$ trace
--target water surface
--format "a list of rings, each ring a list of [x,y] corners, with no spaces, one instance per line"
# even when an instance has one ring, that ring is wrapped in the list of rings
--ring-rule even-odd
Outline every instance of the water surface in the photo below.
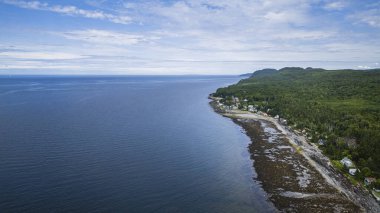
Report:
[[[21,212],[25,211],[44,212],[241,212],[267,212],[273,210],[260,186],[251,179],[255,176],[247,148],[250,140],[242,131],[241,127],[213,112],[206,97],[217,88],[239,81],[237,77],[216,76],[158,77],[151,76],[137,77],[0,77],[0,212]]]

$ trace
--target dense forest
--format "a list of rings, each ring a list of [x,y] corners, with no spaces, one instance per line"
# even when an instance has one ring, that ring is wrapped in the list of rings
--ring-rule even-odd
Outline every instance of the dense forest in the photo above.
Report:
[[[380,69],[368,70],[330,70],[306,68],[284,68],[279,70],[269,69],[257,71],[249,78],[242,80],[238,83],[225,88],[218,89],[214,96],[222,97],[227,99],[233,96],[246,101],[247,104],[256,106],[260,110],[273,116],[278,115],[283,118],[287,119],[289,125],[295,129],[306,132],[312,142],[316,142],[323,138],[325,143],[321,148],[332,160],[339,160],[346,156],[352,159],[360,170],[359,177],[370,176],[380,177]]]

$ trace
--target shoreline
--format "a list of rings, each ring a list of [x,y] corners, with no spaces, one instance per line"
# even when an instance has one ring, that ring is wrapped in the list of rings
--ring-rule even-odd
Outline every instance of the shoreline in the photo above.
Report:
[[[307,164],[321,176],[325,182],[345,198],[356,206],[359,207],[362,212],[380,212],[380,207],[376,201],[370,194],[370,193],[360,187],[353,186],[349,180],[333,167],[329,158],[325,156],[317,146],[308,142],[306,137],[301,134],[297,134],[286,126],[282,124],[276,119],[271,117],[245,111],[235,110],[230,110],[227,112],[220,109],[217,105],[218,98],[209,96],[212,101],[210,103],[215,112],[231,119],[245,130],[247,135],[251,138],[252,143],[250,148],[251,149],[256,152],[261,151],[265,147],[267,143],[263,143],[261,147],[254,147],[252,144],[260,136],[257,132],[263,131],[263,129],[259,130],[260,129],[259,125],[263,123],[268,123],[282,135],[287,144],[291,146],[306,162],[304,165]],[[297,193],[293,195],[299,198],[298,199],[322,196],[332,197],[331,195],[316,193]],[[265,185],[266,180],[268,177],[260,180]],[[255,161],[255,156],[253,152],[251,152],[251,156]],[[264,190],[268,193],[269,188],[264,186]],[[280,153],[282,156],[283,152],[278,150],[276,154]],[[270,160],[265,163],[270,164]],[[338,196],[336,193],[332,196]],[[280,207],[278,202],[276,206]],[[256,134],[251,133],[256,131]],[[295,156],[293,153],[291,156]],[[279,159],[283,161],[285,159]],[[304,161],[300,159],[299,161]]]

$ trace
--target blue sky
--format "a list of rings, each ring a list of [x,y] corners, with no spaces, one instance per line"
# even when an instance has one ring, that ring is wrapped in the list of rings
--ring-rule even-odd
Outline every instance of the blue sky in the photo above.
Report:
[[[94,0],[76,1],[72,0],[44,1],[0,0],[0,74],[187,74],[238,74],[268,67],[277,68],[288,66],[366,69],[380,67],[380,1],[368,0],[199,0],[166,1],[160,0],[145,1],[117,0]]]

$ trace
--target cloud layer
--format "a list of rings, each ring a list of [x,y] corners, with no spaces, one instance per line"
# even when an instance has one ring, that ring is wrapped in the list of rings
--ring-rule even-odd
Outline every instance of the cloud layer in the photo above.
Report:
[[[21,12],[27,10],[38,12],[49,11],[52,23],[58,13],[73,18],[78,18],[79,24],[60,30],[45,30],[29,31],[30,35],[21,40],[1,38],[0,55],[1,69],[60,69],[66,72],[91,73],[145,74],[229,74],[247,72],[251,70],[267,67],[279,68],[285,66],[309,66],[329,68],[365,68],[378,66],[380,56],[379,45],[380,22],[379,17],[380,5],[369,1],[287,0],[272,1],[268,0],[216,0],[146,1],[91,1],[84,9],[77,5],[57,5],[49,2],[31,1],[16,1],[4,0],[5,5],[18,8]],[[99,23],[88,26],[80,24],[83,19],[99,20]],[[42,35],[48,38],[42,42],[34,42],[35,38]],[[27,28],[41,28],[36,19],[36,24]],[[15,31],[3,30],[3,34],[11,34]]]
[[[36,10],[48,11],[62,14],[66,15],[83,17],[87,18],[105,20],[115,23],[123,24],[127,24],[131,22],[131,18],[127,16],[119,16],[103,12],[104,11],[88,10],[81,9],[71,5],[69,6],[54,5],[50,5],[46,2],[34,1],[9,0],[8,0],[4,0],[3,3],[14,5],[22,8]]]

